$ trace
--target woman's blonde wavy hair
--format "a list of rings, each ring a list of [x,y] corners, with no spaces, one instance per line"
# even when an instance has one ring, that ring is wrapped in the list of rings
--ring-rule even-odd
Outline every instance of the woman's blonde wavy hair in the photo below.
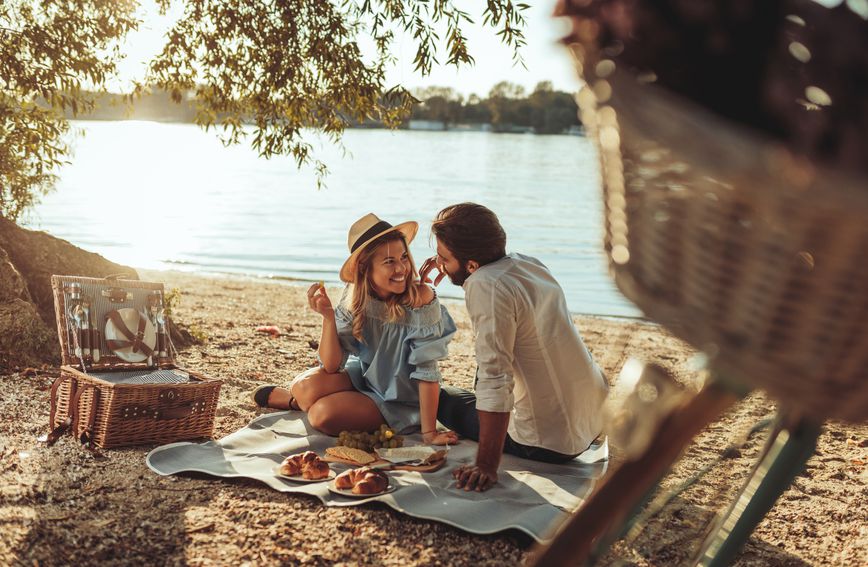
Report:
[[[371,298],[377,298],[370,275],[373,255],[379,246],[388,242],[401,241],[408,255],[410,267],[410,272],[407,276],[407,285],[403,293],[392,296],[384,302],[387,308],[388,321],[394,322],[405,316],[406,308],[417,304],[419,292],[415,283],[419,277],[411,254],[405,238],[400,231],[391,231],[377,238],[365,246],[357,261],[352,283],[348,285],[350,291],[344,295],[348,302],[347,308],[353,316],[353,335],[358,341],[363,341],[362,333],[366,320],[366,310]]]

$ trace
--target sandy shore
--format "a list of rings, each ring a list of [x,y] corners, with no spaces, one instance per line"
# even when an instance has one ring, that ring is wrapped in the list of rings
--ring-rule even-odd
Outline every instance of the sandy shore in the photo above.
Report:
[[[272,564],[499,565],[520,564],[529,550],[527,538],[514,533],[477,537],[438,523],[409,518],[381,505],[328,509],[312,497],[277,493],[253,481],[226,482],[190,477],[161,478],[146,469],[144,457],[150,447],[113,450],[96,459],[68,437],[48,449],[35,440],[48,427],[48,387],[57,371],[45,369],[35,375],[13,374],[0,377],[0,564],[60,564],[261,565]],[[241,427],[257,414],[247,398],[254,387],[265,382],[285,383],[316,361],[310,342],[319,338],[319,317],[305,308],[303,288],[254,280],[206,278],[171,272],[142,272],[143,279],[162,281],[184,293],[175,318],[208,338],[205,343],[180,352],[181,365],[224,379],[214,435],[219,438]],[[868,565],[868,425],[829,423],[821,437],[816,455],[751,537],[738,560],[738,565]],[[709,521],[740,488],[762,447],[768,431],[762,431],[679,495],[632,540],[617,543],[602,564],[681,565],[691,557]],[[629,356],[666,366],[688,390],[697,390],[696,375],[690,368],[691,350],[654,325],[637,322],[577,316],[576,322],[592,353],[613,382]],[[740,443],[753,425],[774,415],[774,407],[762,394],[753,394],[703,431],[662,483],[662,493],[677,486],[720,457],[728,445]],[[474,366],[470,323],[461,302],[447,302],[459,329],[442,369],[447,383],[470,388]],[[274,323],[287,331],[277,339],[254,332],[255,326]],[[619,449],[613,448],[613,467],[619,463]]]

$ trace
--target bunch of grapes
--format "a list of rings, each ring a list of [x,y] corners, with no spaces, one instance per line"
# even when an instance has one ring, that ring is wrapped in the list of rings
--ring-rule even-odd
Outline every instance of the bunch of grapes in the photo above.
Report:
[[[395,434],[395,432],[384,423],[379,429],[372,432],[360,431],[343,431],[339,434],[336,445],[358,449],[370,452],[378,448],[397,448],[403,446],[403,437]]]

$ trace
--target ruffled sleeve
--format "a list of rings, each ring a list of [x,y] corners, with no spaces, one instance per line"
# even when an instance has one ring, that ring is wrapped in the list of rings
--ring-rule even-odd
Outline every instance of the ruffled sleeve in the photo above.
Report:
[[[408,336],[410,351],[408,362],[415,367],[410,374],[410,379],[439,382],[441,378],[438,361],[446,358],[448,354],[448,345],[456,331],[456,326],[447,309],[435,298],[432,302],[413,312],[417,325]]]
[[[345,367],[349,354],[358,355],[360,348],[359,341],[353,336],[352,331],[353,316],[344,306],[340,305],[335,310],[336,329],[342,353],[341,361],[338,369],[341,370]],[[317,357],[322,368],[322,361]]]

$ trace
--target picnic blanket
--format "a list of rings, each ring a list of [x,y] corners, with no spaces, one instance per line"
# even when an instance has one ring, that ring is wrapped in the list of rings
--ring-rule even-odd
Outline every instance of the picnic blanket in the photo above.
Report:
[[[475,442],[464,440],[449,449],[447,464],[437,472],[389,471],[396,491],[367,498],[351,498],[331,493],[326,482],[301,484],[280,478],[272,471],[287,455],[311,449],[322,455],[326,448],[334,445],[334,439],[312,429],[303,412],[279,412],[259,416],[242,429],[219,440],[200,443],[181,442],[157,447],[147,455],[146,461],[149,468],[161,476],[187,472],[200,472],[219,477],[244,477],[257,480],[278,491],[314,495],[328,506],[352,506],[374,501],[382,502],[396,510],[414,517],[439,521],[472,533],[489,534],[509,529],[517,529],[542,542],[549,540],[555,530],[591,491],[594,483],[606,470],[609,448],[604,440],[567,464],[557,465],[537,462],[504,455],[498,474],[498,483],[486,492],[479,493],[456,489],[451,473],[456,466],[474,462],[477,446]],[[421,435],[406,436],[406,445],[421,444]],[[333,463],[332,467],[339,473],[349,467]]]

